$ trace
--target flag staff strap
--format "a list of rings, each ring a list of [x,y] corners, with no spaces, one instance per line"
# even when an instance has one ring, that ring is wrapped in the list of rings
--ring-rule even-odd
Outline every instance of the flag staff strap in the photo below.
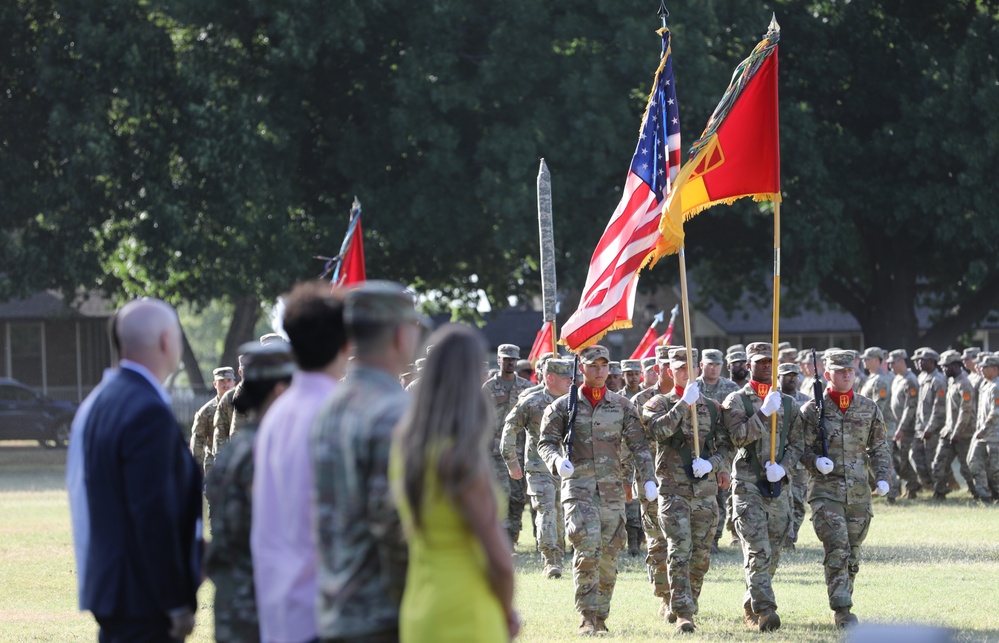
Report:
[[[774,258],[773,295],[772,345],[772,360],[771,391],[777,387],[776,379],[777,375],[777,348],[779,341],[780,278],[780,201],[775,201],[774,206]],[[777,413],[775,412],[770,415],[771,423],[770,450],[770,463],[776,463],[777,431]]]
[[[688,376],[687,387],[693,382],[694,368],[692,361],[692,342],[686,274],[684,245],[679,246],[679,259],[684,330]],[[700,458],[700,446],[696,408],[696,402],[691,408],[694,454],[694,458]]]

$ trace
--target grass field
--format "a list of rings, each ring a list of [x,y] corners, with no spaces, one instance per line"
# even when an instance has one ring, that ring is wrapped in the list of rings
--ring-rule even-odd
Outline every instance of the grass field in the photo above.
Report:
[[[975,507],[964,491],[942,506],[921,501],[891,506],[876,500],[874,520],[865,546],[854,601],[861,623],[927,622],[955,629],[957,641],[999,641],[999,509]],[[97,628],[91,616],[76,611],[76,584],[64,474],[65,451],[47,450],[24,443],[0,443],[0,641],[95,641]],[[728,546],[714,558],[701,597],[697,631],[689,640],[729,641],[756,640],[807,642],[840,640],[831,623],[821,566],[822,552],[807,521],[796,552],[784,555],[774,585],[784,626],[778,632],[762,635],[746,631],[741,624],[742,572],[741,555]],[[557,581],[540,577],[540,562],[526,525],[517,556],[517,607],[525,624],[520,641],[576,640],[572,582],[568,575]],[[641,641],[676,636],[656,617],[657,605],[646,578],[643,559],[623,557],[608,624],[614,640]],[[198,622],[192,641],[212,641],[212,587],[209,581],[200,590]]]

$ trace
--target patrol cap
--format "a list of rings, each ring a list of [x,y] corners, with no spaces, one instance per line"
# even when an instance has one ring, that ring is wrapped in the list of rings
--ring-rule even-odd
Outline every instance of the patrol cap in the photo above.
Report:
[[[257,342],[248,342],[241,347],[243,362],[243,377],[246,382],[278,380],[292,376],[296,369],[296,365],[290,344],[282,339],[280,342],[274,341],[262,345]]]
[[[497,349],[497,357],[504,358],[520,359],[520,349],[517,345],[511,344],[500,344]]]
[[[804,349],[800,351],[799,350],[796,360],[794,360],[798,363],[807,362],[812,362],[812,356],[815,351],[814,349]]]
[[[609,352],[606,347],[599,345],[593,345],[583,349],[579,354],[581,363],[589,365],[590,364],[594,364],[597,360],[602,359],[606,360],[609,364],[610,360]]]
[[[860,356],[861,359],[879,359],[884,360],[886,357],[886,352],[881,347],[867,347]]]
[[[344,313],[344,320],[347,325],[369,324],[382,325],[396,325],[408,322],[416,322],[428,328],[432,327],[431,321],[416,311],[414,295],[398,282],[379,280],[371,280],[364,282],[356,288],[349,290],[345,298]]]
[[[726,350],[726,356],[736,352],[740,352],[745,353],[747,348],[742,344],[734,344],[729,346]]]
[[[561,377],[572,378],[572,370],[573,364],[572,360],[564,359],[553,359],[548,360],[545,364],[545,370],[546,374],[553,374]]]
[[[793,361],[797,359],[798,353],[797,349],[792,347],[788,347],[778,350],[778,359],[780,360],[789,359]]]
[[[669,359],[669,352],[673,349],[682,347],[677,345],[661,345],[656,348],[656,359],[661,363],[666,363]]]
[[[611,361],[609,364],[609,374],[616,375],[623,375],[622,370],[621,363],[617,361]]]
[[[641,360],[633,359],[628,359],[621,362],[622,373],[629,372],[641,371],[642,367]]]
[[[701,361],[703,363],[722,364],[724,356],[720,350],[716,349],[705,349],[702,354]]]
[[[749,361],[754,362],[764,359],[772,359],[772,348],[770,343],[766,342],[753,342],[747,346],[746,353],[748,355]]]
[[[991,353],[980,353],[978,361],[978,365],[984,368],[987,367],[999,367],[999,355]]]
[[[657,363],[657,357],[646,357],[641,360],[641,365],[643,371],[649,368],[654,367]]]
[[[946,366],[955,363],[960,363],[963,361],[960,353],[955,350],[945,350],[940,356],[939,362],[941,366]]]
[[[233,367],[220,367],[213,370],[213,381],[228,379],[235,379],[235,375]]]
[[[777,372],[778,376],[782,376],[788,374],[796,374],[800,375],[801,371],[799,367],[796,363],[783,363],[779,364]]]
[[[940,353],[929,347],[922,347],[917,349],[914,356],[915,359],[920,359],[931,360],[938,363],[940,359]]]
[[[908,355],[906,349],[895,349],[888,354],[887,361],[891,363],[900,360],[904,360],[908,359]]]
[[[730,365],[736,362],[746,362],[748,358],[744,351],[734,351],[736,352],[729,353],[726,357],[727,363]]]
[[[522,359],[517,361],[516,367],[515,367],[517,371],[528,369],[533,371],[534,369],[530,361],[525,359]]]
[[[277,333],[269,333],[262,335],[259,339],[259,343],[262,345],[266,345],[277,342],[284,342],[286,341],[284,337]]]
[[[836,370],[855,369],[854,362],[856,355],[854,351],[838,349],[834,351],[830,350],[825,351],[825,366],[827,370]]]
[[[778,353],[781,351],[792,347],[791,343],[787,341],[782,341],[784,342],[779,342],[777,347]]]
[[[685,346],[673,347],[669,352],[669,358],[670,368],[679,368],[687,365],[687,352]],[[696,364],[698,360],[698,349],[692,347],[691,352],[691,357],[694,363]]]
[[[962,360],[976,359],[981,352],[981,349],[977,347],[969,347],[964,349],[962,353]]]

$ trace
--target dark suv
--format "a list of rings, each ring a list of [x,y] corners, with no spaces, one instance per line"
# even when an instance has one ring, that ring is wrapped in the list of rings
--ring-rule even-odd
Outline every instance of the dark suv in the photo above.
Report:
[[[38,393],[31,388],[15,380],[7,378],[0,378],[0,440],[36,440],[43,446],[64,448],[68,445],[71,423],[77,408],[76,404],[49,398]]]

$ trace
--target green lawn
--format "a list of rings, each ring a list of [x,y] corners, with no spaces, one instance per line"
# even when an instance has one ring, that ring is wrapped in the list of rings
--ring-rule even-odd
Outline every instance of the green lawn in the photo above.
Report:
[[[999,510],[973,506],[962,491],[942,506],[923,501],[890,506],[876,500],[875,516],[864,550],[854,598],[855,610],[862,622],[916,622],[943,625],[958,630],[958,640],[999,640]],[[0,443],[0,641],[94,641],[97,629],[91,617],[76,610],[76,586],[67,501],[63,483],[63,451],[51,451],[14,443]],[[805,642],[839,640],[827,606],[819,545],[807,521],[796,553],[785,554],[774,583],[784,627],[776,633],[761,635],[746,631],[741,624],[742,572],[741,555],[727,546],[714,558],[701,597],[697,632],[690,640],[765,640]],[[573,607],[572,581],[568,573],[560,580],[544,580],[540,575],[540,564],[526,523],[517,557],[517,607],[525,624],[521,641],[575,640],[578,620]],[[623,556],[608,624],[612,639],[642,641],[675,635],[656,616],[658,604],[647,581],[643,559]],[[201,588],[195,641],[212,641],[211,610],[213,591],[210,581]]]

